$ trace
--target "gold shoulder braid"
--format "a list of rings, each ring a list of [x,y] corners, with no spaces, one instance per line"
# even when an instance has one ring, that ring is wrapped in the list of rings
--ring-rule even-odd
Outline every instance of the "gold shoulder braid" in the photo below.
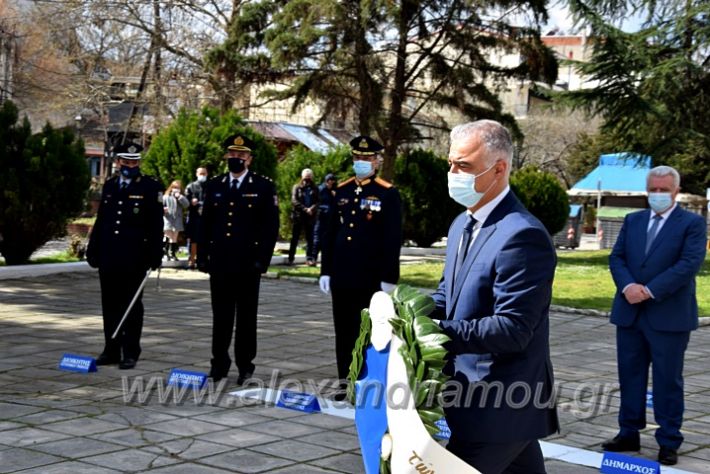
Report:
[[[429,316],[436,306],[433,299],[408,285],[397,285],[392,295],[396,316],[389,321],[395,335],[401,339],[403,343],[399,350],[405,364],[410,387],[415,398],[416,409],[425,427],[431,436],[441,431],[434,423],[444,417],[441,394],[444,385],[450,378],[441,372],[446,364],[445,358],[447,351],[442,345],[451,340]],[[371,324],[369,309],[365,308],[361,312],[361,320],[360,333],[354,347],[348,380],[347,399],[355,407],[355,383],[362,369],[365,349],[370,342]],[[390,473],[390,459],[381,459],[380,474]]]

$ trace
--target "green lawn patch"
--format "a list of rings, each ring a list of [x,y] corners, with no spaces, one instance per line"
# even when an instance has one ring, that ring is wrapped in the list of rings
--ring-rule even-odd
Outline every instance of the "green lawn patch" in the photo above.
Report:
[[[558,251],[558,261],[553,288],[553,304],[583,309],[591,309],[610,311],[615,288],[608,266],[609,249],[599,251]],[[402,264],[400,282],[423,288],[436,288],[441,277],[443,262],[427,263]],[[710,256],[707,256],[699,274],[696,279],[699,311],[701,315],[710,316]],[[297,276],[318,278],[320,268],[302,266],[286,267],[270,267],[269,270],[280,275]]]

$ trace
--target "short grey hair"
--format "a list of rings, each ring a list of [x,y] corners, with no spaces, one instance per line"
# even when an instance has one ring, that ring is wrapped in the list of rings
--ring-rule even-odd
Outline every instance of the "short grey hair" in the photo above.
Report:
[[[313,172],[311,169],[307,168],[306,168],[302,170],[301,175],[302,179],[307,177],[308,176],[314,177],[313,176]]]
[[[668,166],[658,166],[651,169],[648,174],[646,180],[647,188],[651,177],[659,177],[672,176],[673,180],[674,188],[678,189],[680,186],[680,176],[677,170],[672,167]]]
[[[457,126],[452,129],[450,136],[452,141],[471,138],[475,136],[479,138],[486,148],[488,164],[491,165],[498,160],[504,160],[511,164],[513,155],[513,147],[511,135],[508,129],[498,122],[491,120],[479,120],[473,122],[465,123]]]

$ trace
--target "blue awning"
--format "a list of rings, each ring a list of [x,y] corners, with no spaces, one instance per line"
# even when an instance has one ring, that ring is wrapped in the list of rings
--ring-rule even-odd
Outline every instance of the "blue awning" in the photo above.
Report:
[[[590,195],[600,192],[627,195],[641,195],[646,193],[646,178],[651,166],[651,156],[632,153],[601,154],[598,166],[569,190],[569,195]]]

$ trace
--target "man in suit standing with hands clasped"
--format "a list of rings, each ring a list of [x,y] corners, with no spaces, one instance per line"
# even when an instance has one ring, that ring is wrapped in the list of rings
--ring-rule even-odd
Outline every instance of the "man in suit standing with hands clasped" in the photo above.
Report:
[[[611,322],[617,326],[617,358],[621,400],[619,418],[620,431],[616,437],[601,446],[607,451],[638,451],[640,447],[639,431],[645,427],[646,397],[649,363],[652,367],[654,417],[659,426],[654,434],[659,447],[658,462],[667,465],[677,464],[677,450],[684,439],[680,431],[684,411],[683,376],[684,353],[688,345],[690,332],[698,327],[698,314],[695,279],[705,257],[706,241],[705,223],[702,217],[682,209],[674,201],[680,189],[680,176],[676,170],[665,165],[650,169],[647,179],[648,201],[651,209],[635,212],[627,215],[609,260],[610,270],[617,288],[611,312]]]
[[[451,132],[448,183],[450,197],[468,209],[455,219],[449,230],[445,268],[438,289],[433,295],[437,307],[432,316],[451,340],[445,345],[450,357],[443,371],[453,378],[444,393],[444,405],[451,436],[447,449],[485,474],[513,473],[538,474],[546,472],[538,440],[559,429],[553,394],[553,373],[549,350],[549,309],[556,258],[550,237],[544,226],[527,211],[508,187],[513,148],[509,131],[497,122],[488,119],[456,126]]]

